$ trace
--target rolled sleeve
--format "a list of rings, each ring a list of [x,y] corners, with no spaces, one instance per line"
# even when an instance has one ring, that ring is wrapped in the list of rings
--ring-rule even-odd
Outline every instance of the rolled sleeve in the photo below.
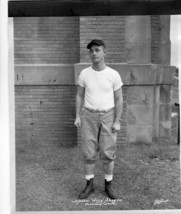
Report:
[[[114,81],[113,90],[115,91],[120,88],[123,84],[122,80],[118,72],[116,72],[114,76]]]
[[[83,77],[83,73],[82,71],[79,75],[78,80],[78,85],[82,86],[80,87],[85,87],[85,83]]]

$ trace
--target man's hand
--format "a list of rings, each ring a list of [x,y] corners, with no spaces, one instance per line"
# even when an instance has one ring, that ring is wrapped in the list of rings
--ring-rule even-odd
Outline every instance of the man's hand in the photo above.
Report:
[[[112,129],[113,133],[118,132],[121,128],[120,122],[119,121],[115,121],[112,126]]]
[[[76,118],[74,124],[77,128],[81,126],[81,120],[79,116],[77,117]]]

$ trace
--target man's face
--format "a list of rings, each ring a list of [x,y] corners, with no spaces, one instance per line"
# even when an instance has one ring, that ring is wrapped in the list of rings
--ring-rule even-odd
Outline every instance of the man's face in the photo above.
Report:
[[[89,50],[89,54],[91,59],[93,63],[97,63],[103,61],[106,54],[105,49],[103,46],[92,45],[90,49]]]

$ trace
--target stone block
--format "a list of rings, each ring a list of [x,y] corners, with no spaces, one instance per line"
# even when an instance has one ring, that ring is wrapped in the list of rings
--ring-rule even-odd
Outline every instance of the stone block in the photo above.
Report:
[[[175,66],[163,66],[163,67],[162,82],[160,83],[165,84],[172,84],[174,83],[174,79],[176,68]]]
[[[133,87],[129,87],[127,91],[127,104],[129,105],[136,104],[149,106],[153,104],[153,86],[131,86]]]
[[[74,69],[72,65],[26,65],[22,66],[16,65],[15,68],[15,84],[18,85],[74,85],[75,82],[74,77]]]
[[[138,142],[151,143],[152,141],[153,131],[152,126],[127,126],[127,142],[133,143]]]
[[[156,78],[156,70],[154,69],[149,65],[133,65],[131,66],[130,81],[130,85],[144,85],[148,84],[146,85],[151,85],[155,84]]]
[[[171,108],[171,103],[169,104],[160,104],[159,111],[159,121],[162,122],[167,123],[165,122],[171,121],[171,112],[172,106]]]
[[[152,106],[146,105],[142,106],[144,105],[132,105],[127,108],[127,124],[130,125],[148,125],[152,126],[153,122],[153,110]]]
[[[160,105],[159,114],[159,137],[162,138],[170,138],[171,136],[171,124],[172,126],[171,119],[171,104],[162,104]]]
[[[170,103],[171,101],[171,90],[172,86],[170,85],[161,85],[160,88],[160,103]]]
[[[171,121],[167,121],[169,122],[161,122],[159,126],[159,138],[162,139],[160,138],[170,139],[171,137]]]

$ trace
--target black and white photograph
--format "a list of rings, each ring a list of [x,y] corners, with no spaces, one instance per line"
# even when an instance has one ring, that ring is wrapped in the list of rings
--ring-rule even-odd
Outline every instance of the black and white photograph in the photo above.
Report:
[[[10,154],[10,190],[11,212],[16,213],[34,212],[59,213],[63,211],[85,212],[100,211],[112,213],[144,213],[144,211],[168,213],[178,213],[181,208],[180,149],[180,125],[179,76],[181,65],[179,61],[181,45],[181,7],[177,7],[177,1],[115,0],[61,0],[38,0],[16,1],[10,0],[7,5],[8,59],[7,65],[8,81],[9,110],[2,108],[1,117],[5,111],[9,117],[9,126]],[[6,88],[3,76],[1,89]],[[1,93],[1,98],[5,97],[5,93]]]

